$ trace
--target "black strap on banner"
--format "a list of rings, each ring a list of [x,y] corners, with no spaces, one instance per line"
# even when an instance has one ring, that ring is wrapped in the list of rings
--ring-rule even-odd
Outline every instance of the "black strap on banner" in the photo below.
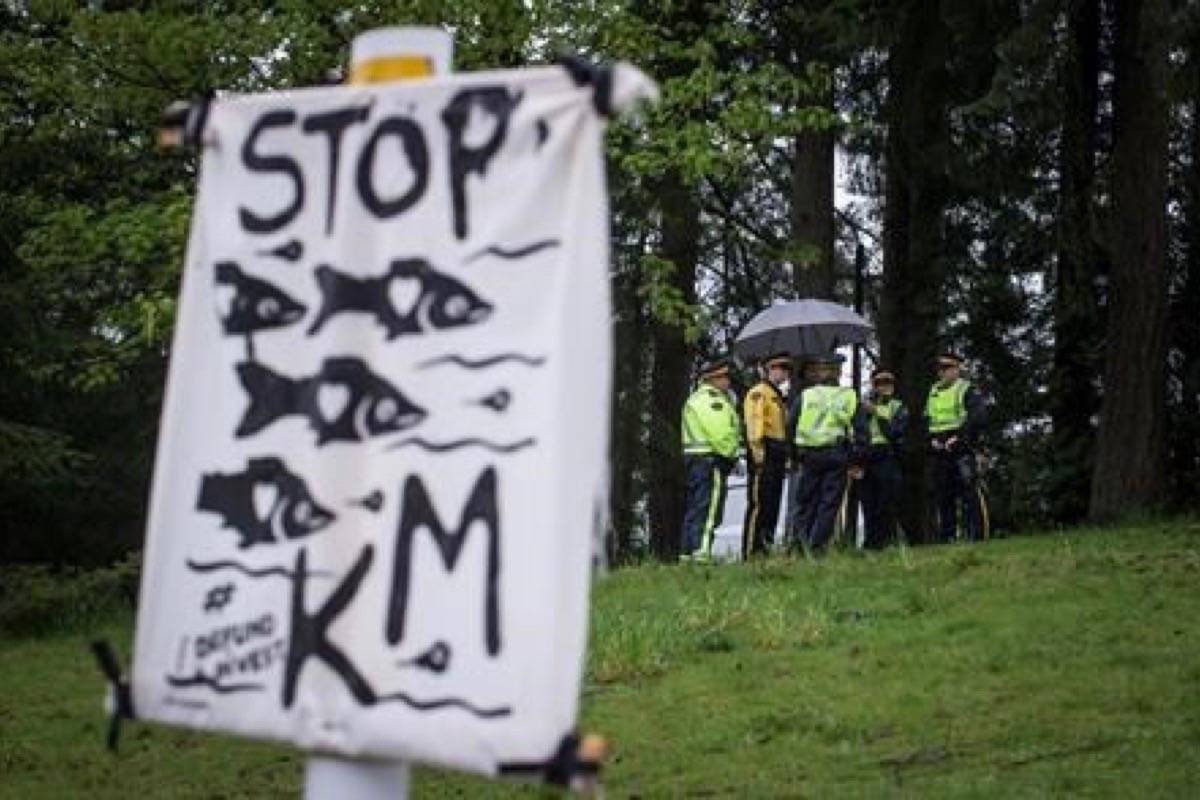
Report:
[[[166,108],[161,116],[159,134],[159,146],[165,148],[192,148],[201,146],[203,133],[209,114],[210,105],[215,95],[212,90],[208,90],[201,97],[190,100],[181,100],[173,102]]]
[[[581,748],[581,740],[575,733],[563,737],[557,750],[551,758],[542,762],[511,762],[500,765],[499,771],[502,776],[518,778],[540,778],[548,784],[568,788],[580,782],[593,782],[599,774],[601,765],[600,760],[592,757]]]
[[[581,57],[572,55],[562,55],[556,61],[568,72],[577,85],[591,85],[593,89],[593,104],[597,112],[604,117],[611,117],[613,112],[612,102],[613,86],[613,66],[605,64],[594,64]]]
[[[110,684],[114,703],[110,718],[107,739],[108,749],[116,753],[119,737],[120,724],[122,720],[135,718],[131,689],[128,681],[123,676],[118,662],[112,648],[106,640],[99,640],[91,642],[91,649],[97,660],[100,669]]]

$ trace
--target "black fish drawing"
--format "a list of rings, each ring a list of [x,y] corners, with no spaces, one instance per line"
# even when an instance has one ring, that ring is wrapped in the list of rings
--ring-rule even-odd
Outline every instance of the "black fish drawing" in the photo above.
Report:
[[[239,378],[250,399],[250,404],[235,432],[239,438],[254,434],[281,418],[292,414],[307,417],[320,445],[333,441],[361,441],[368,438],[402,431],[421,423],[427,412],[409,400],[386,380],[372,372],[360,358],[336,357],[325,360],[318,374],[308,378],[293,379],[279,374],[256,362],[241,362],[236,367]]]
[[[445,329],[480,323],[492,313],[493,306],[460,281],[434,269],[424,259],[399,259],[392,261],[387,271],[380,277],[358,278],[338,271],[327,265],[316,267],[315,274],[322,296],[322,307],[308,330],[309,336],[317,333],[329,318],[341,313],[352,312],[371,314],[384,329],[389,340],[404,334],[417,334],[429,329]],[[395,309],[389,294],[392,282],[398,280],[413,280],[418,281],[416,299],[407,311]]]
[[[216,513],[223,517],[222,528],[234,528],[240,535],[239,547],[244,549],[257,544],[270,544],[286,539],[297,539],[320,531],[336,520],[336,515],[316,502],[303,479],[289,471],[283,461],[276,457],[251,458],[245,471],[233,474],[211,473],[203,475],[196,506],[198,510]]]
[[[221,321],[225,334],[251,334],[258,331],[290,325],[304,316],[307,307],[272,284],[243,272],[237,263],[223,260],[215,265],[215,280],[218,285],[232,286],[235,292],[228,309],[223,309]]]

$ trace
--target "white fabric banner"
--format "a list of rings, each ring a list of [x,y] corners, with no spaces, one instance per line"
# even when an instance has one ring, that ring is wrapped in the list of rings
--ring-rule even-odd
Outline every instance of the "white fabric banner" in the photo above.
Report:
[[[588,86],[578,87],[561,68],[549,67],[369,86],[328,88],[220,99],[211,108],[159,442],[136,635],[132,688],[137,717],[294,743],[304,749],[352,756],[428,761],[493,775],[503,764],[548,760],[575,726],[584,647],[592,541],[606,514],[611,356],[607,210],[601,146],[603,126]]]

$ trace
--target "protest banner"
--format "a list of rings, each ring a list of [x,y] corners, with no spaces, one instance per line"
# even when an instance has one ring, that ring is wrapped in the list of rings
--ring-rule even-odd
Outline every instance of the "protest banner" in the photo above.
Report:
[[[654,92],[650,81],[624,65],[607,76],[605,96],[561,66],[486,72],[393,83],[220,97],[209,106],[201,138],[205,144],[156,462],[132,675],[133,708],[139,718],[292,743],[306,750],[355,758],[425,761],[487,774],[552,758],[575,728],[584,645],[591,560],[605,521],[611,361],[607,209],[602,156],[603,110]]]

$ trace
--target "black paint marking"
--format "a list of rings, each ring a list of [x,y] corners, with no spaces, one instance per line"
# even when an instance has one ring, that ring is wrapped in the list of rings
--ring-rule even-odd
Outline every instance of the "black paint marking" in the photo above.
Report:
[[[363,704],[374,704],[377,698],[375,692],[346,655],[326,637],[328,629],[352,600],[369,569],[373,559],[373,548],[368,544],[342,581],[315,614],[308,614],[305,601],[305,589],[309,573],[307,569],[307,550],[302,548],[297,555],[291,594],[291,629],[282,690],[283,708],[291,708],[295,701],[299,676],[304,663],[311,657],[317,658],[342,679],[353,697]]]
[[[337,196],[340,158],[340,146],[343,134],[349,126],[364,122],[369,115],[370,104],[356,107],[343,108],[306,116],[301,127],[304,133],[322,133],[327,136],[329,149],[329,170],[328,195],[326,213],[326,235],[332,234]],[[360,159],[360,172],[362,163]]]
[[[509,716],[512,712],[511,706],[502,706],[494,708],[480,708],[464,700],[456,698],[443,698],[428,700],[418,700],[402,692],[377,697],[378,702],[396,701],[401,702],[415,709],[425,711],[451,707],[462,709],[477,717],[486,719]]]
[[[542,250],[559,246],[561,242],[557,239],[548,239],[529,244],[523,247],[508,249],[493,245],[483,249],[469,256],[465,261],[469,263],[485,256],[490,255],[505,259],[512,260],[526,257]]]
[[[206,614],[214,611],[219,613],[231,602],[236,586],[230,582],[214,587],[207,592],[203,608],[203,610]]]
[[[415,446],[427,451],[437,453],[446,452],[467,447],[480,447],[498,453],[512,453],[536,444],[536,438],[528,437],[509,444],[498,444],[482,439],[474,437],[442,443],[431,443],[420,437],[411,437],[389,445],[387,449],[394,450],[409,446]]]
[[[548,124],[544,119],[540,118],[535,122],[536,136],[537,136],[536,149],[540,150],[548,139],[550,134],[550,129]]]
[[[495,657],[501,649],[499,598],[500,552],[500,524],[497,501],[497,476],[495,468],[489,466],[479,476],[462,512],[458,526],[452,531],[447,531],[434,507],[423,482],[416,475],[407,477],[402,491],[401,514],[394,557],[392,590],[386,622],[386,640],[391,646],[400,643],[404,636],[409,597],[413,541],[418,530],[426,530],[433,539],[447,571],[453,572],[474,522],[483,522],[487,532],[487,546],[483,613],[485,646],[489,655]]]
[[[502,388],[480,399],[472,402],[474,404],[481,405],[488,408],[497,413],[503,413],[511,403],[512,397],[510,392],[506,388]]]
[[[413,206],[423,195],[428,185],[430,160],[426,141],[419,125],[412,120],[401,117],[388,117],[380,122],[365,143],[357,165],[356,184],[360,196],[365,206],[378,218],[388,218],[402,213]],[[388,136],[397,137],[414,175],[413,185],[399,197],[381,198],[377,192],[373,180],[376,153],[381,141]]]
[[[493,306],[479,297],[472,289],[460,281],[436,270],[424,259],[398,259],[391,262],[387,271],[382,276],[362,278],[340,272],[327,265],[319,265],[314,272],[322,297],[321,308],[307,331],[310,336],[316,334],[332,316],[344,313],[362,313],[371,315],[385,330],[388,341],[405,334],[418,334],[430,329],[447,329],[482,323],[492,314]],[[419,288],[416,300],[410,309],[402,311],[393,307],[390,292],[393,281],[416,281]]]
[[[255,569],[231,560],[203,563],[188,559],[185,563],[188,568],[194,572],[203,573],[217,571],[223,569],[232,569],[253,578],[270,577],[280,577],[295,579],[295,573],[283,567],[274,567]],[[331,577],[331,572],[314,570],[308,572],[307,576],[320,577]]]
[[[281,459],[275,457],[251,458],[245,471],[233,474],[209,473],[202,476],[196,507],[199,511],[213,512],[222,516],[222,528],[232,528],[240,534],[239,547],[243,549],[259,544],[270,544],[311,535],[329,526],[337,518],[333,512],[316,502],[303,479],[289,471]],[[256,507],[256,500],[270,500],[269,508]]]
[[[449,155],[455,236],[460,240],[467,238],[469,227],[467,216],[466,179],[472,172],[484,178],[490,160],[498,153],[507,134],[509,120],[513,111],[522,100],[523,93],[510,94],[506,87],[497,86],[461,90],[440,114],[449,134]],[[495,121],[490,137],[480,146],[476,148],[466,146],[466,133],[473,111],[481,112]]]
[[[251,334],[259,331],[288,326],[300,320],[306,312],[306,306],[269,282],[245,273],[235,261],[222,261],[215,265],[214,275],[216,284],[232,287],[235,293],[228,309],[222,309],[221,321],[223,330],[227,335]]]
[[[256,251],[258,255],[276,257],[291,262],[297,262],[302,258],[304,250],[303,243],[297,239],[293,239],[272,249]]]
[[[302,170],[295,159],[287,155],[264,155],[258,152],[258,140],[268,129],[292,126],[296,119],[296,112],[290,108],[266,112],[254,123],[244,142],[241,152],[242,162],[248,171],[264,173],[281,173],[290,178],[293,184],[294,197],[287,207],[273,216],[261,216],[243,206],[239,208],[239,218],[242,228],[251,233],[263,234],[275,232],[288,224],[296,218],[304,205],[305,187]]]
[[[360,506],[372,512],[376,513],[382,509],[384,502],[383,493],[377,489],[362,498],[349,501],[350,505],[355,506]]]
[[[290,634],[282,687],[282,706],[289,710],[295,703],[301,671],[310,657],[318,659],[341,679],[352,696],[362,705],[370,706],[385,702],[401,702],[415,709],[425,711],[447,708],[458,708],[484,719],[511,715],[511,707],[480,708],[460,698],[448,697],[421,700],[403,692],[379,695],[344,652],[328,639],[328,631],[353,600],[373,562],[373,547],[367,544],[341,582],[328,596],[318,611],[310,615],[306,606],[307,578],[314,574],[307,569],[307,548],[301,548],[297,556],[294,570],[289,574],[292,580]]]
[[[236,367],[239,378],[251,401],[234,435],[241,438],[255,434],[283,417],[294,415],[306,417],[317,436],[318,447],[332,441],[360,441],[372,437],[401,432],[418,424],[427,416],[425,410],[414,404],[389,382],[371,371],[363,361],[354,357],[327,358],[318,373],[310,378],[292,379],[278,374],[256,362],[241,362]],[[327,399],[338,408],[322,407]]]
[[[183,677],[170,675],[166,676],[168,684],[176,688],[184,688],[196,686],[205,686],[221,694],[255,691],[263,691],[264,685],[255,683],[223,684],[212,677],[198,671],[190,677]]]
[[[532,367],[541,367],[546,361],[546,357],[537,357],[514,353],[503,353],[495,356],[472,360],[456,355],[442,356],[425,361],[418,365],[418,369],[425,369],[450,363],[472,370],[490,367],[503,362],[514,361]]]
[[[399,662],[398,666],[414,666],[440,674],[448,668],[452,653],[448,643],[439,640],[426,650],[413,659]]]

